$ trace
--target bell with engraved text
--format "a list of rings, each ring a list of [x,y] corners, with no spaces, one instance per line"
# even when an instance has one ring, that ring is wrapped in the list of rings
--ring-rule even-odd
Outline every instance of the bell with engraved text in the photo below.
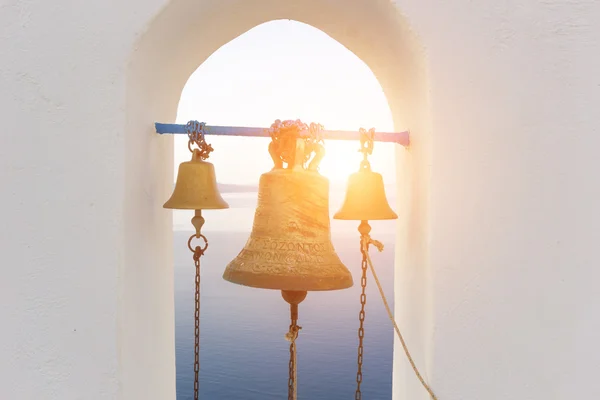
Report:
[[[281,290],[285,292],[326,291],[350,288],[353,284],[352,275],[338,257],[331,241],[329,209],[329,180],[317,172],[318,163],[324,154],[324,147],[309,138],[298,138],[297,132],[286,137],[286,131],[280,128],[269,149],[275,163],[275,168],[260,177],[257,207],[255,213],[252,231],[244,247],[236,258],[228,264],[223,275],[224,280],[250,287]],[[303,165],[307,159],[305,155],[310,152],[316,152],[315,157],[306,169]],[[287,162],[287,168],[283,167],[282,161]]]

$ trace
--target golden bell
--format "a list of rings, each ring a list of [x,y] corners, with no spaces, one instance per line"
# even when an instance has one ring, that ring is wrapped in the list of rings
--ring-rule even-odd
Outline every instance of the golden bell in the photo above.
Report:
[[[334,214],[334,219],[345,220],[359,220],[361,221],[398,219],[397,215],[390,207],[386,197],[383,181],[381,174],[372,172],[368,163],[362,163],[359,171],[353,174],[349,177],[345,199],[341,208],[338,212]]]
[[[191,209],[195,210],[218,209],[225,209],[229,207],[218,191],[217,183],[213,164],[202,160],[200,151],[194,148],[191,161],[180,164],[177,179],[173,193],[169,200],[162,207],[172,209]]]
[[[244,247],[236,258],[228,264],[223,275],[225,280],[238,284],[252,287],[297,292],[335,290],[348,288],[354,285],[351,274],[338,257],[331,242],[329,211],[329,181],[317,172],[296,167],[288,169],[275,169],[261,176],[259,186],[258,201],[251,235]]]

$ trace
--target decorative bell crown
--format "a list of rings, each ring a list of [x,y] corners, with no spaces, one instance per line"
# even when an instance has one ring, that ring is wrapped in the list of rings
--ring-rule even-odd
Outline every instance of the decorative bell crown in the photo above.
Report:
[[[361,163],[359,171],[353,174],[349,177],[345,199],[342,206],[338,212],[334,214],[333,218],[341,220],[359,220],[361,221],[398,219],[397,215],[390,207],[386,197],[384,184],[381,174],[372,171],[369,163],[367,159],[368,155],[372,154],[374,139],[374,128],[368,132],[361,127],[360,132],[361,149],[359,151],[363,153],[364,157]]]
[[[214,167],[212,163],[205,161],[213,150],[212,146],[206,143],[204,136],[204,125],[195,121],[190,121],[186,127],[190,138],[188,147],[192,153],[191,161],[180,164],[174,190],[172,195],[163,207],[170,209],[188,209],[195,210],[218,209],[225,209],[230,207],[221,196],[218,190]],[[198,147],[191,150],[191,145],[195,143]]]
[[[223,275],[225,280],[238,284],[260,288],[299,292],[345,289],[353,285],[352,276],[336,254],[331,240],[329,210],[329,180],[318,173],[318,165],[324,154],[319,125],[312,123],[309,127],[299,121],[277,121],[271,127],[272,141],[268,148],[275,165],[271,171],[263,174],[260,178],[258,200],[252,231],[247,243],[236,258],[228,264]],[[303,167],[315,153],[307,168]]]

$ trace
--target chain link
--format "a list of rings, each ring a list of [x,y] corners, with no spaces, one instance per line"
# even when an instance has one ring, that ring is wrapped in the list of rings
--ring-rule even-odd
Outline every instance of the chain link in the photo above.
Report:
[[[361,270],[362,268],[361,285],[362,291],[360,297],[361,309],[359,313],[359,323],[358,336],[359,340],[357,360],[358,367],[356,376],[357,388],[355,394],[355,400],[359,400],[362,399],[361,385],[363,377],[362,373],[363,355],[364,324],[365,316],[366,295],[367,275],[367,270],[368,266],[367,261],[367,254],[361,247],[362,261]]]
[[[200,235],[205,242],[204,247],[196,246],[193,250],[193,258],[195,266],[195,299],[194,322],[194,396],[194,400],[198,400],[199,384],[199,344],[200,306],[200,258],[204,253],[208,246],[208,243],[203,235]],[[192,238],[197,237],[193,234],[188,242],[188,247],[192,250],[190,245]]]

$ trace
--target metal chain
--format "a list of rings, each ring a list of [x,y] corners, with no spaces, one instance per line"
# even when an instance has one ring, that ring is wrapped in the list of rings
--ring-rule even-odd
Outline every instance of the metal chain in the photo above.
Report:
[[[199,235],[193,234],[188,241],[188,248],[193,251],[193,258],[195,266],[195,291],[194,330],[194,337],[195,341],[194,346],[194,400],[198,400],[199,384],[199,347],[200,301],[200,258],[204,253],[208,246],[207,238],[203,235]],[[191,244],[191,240],[198,236],[203,239],[205,243],[204,247],[197,246],[192,249]]]
[[[193,153],[197,152],[201,160],[204,160],[208,158],[210,154],[214,150],[211,145],[207,143],[205,139],[206,130],[206,123],[192,120],[186,124],[185,129],[188,136],[188,147],[189,151]],[[198,149],[192,149],[192,145],[198,145]]]
[[[361,252],[363,257],[361,266],[362,270],[361,283],[362,291],[360,297],[361,309],[359,313],[359,323],[358,336],[359,340],[357,362],[358,366],[356,378],[357,386],[355,394],[355,400],[359,400],[362,399],[361,385],[363,376],[362,375],[363,353],[364,326],[365,314],[366,296],[367,274],[367,270],[368,266],[367,261],[367,254],[361,245]]]

